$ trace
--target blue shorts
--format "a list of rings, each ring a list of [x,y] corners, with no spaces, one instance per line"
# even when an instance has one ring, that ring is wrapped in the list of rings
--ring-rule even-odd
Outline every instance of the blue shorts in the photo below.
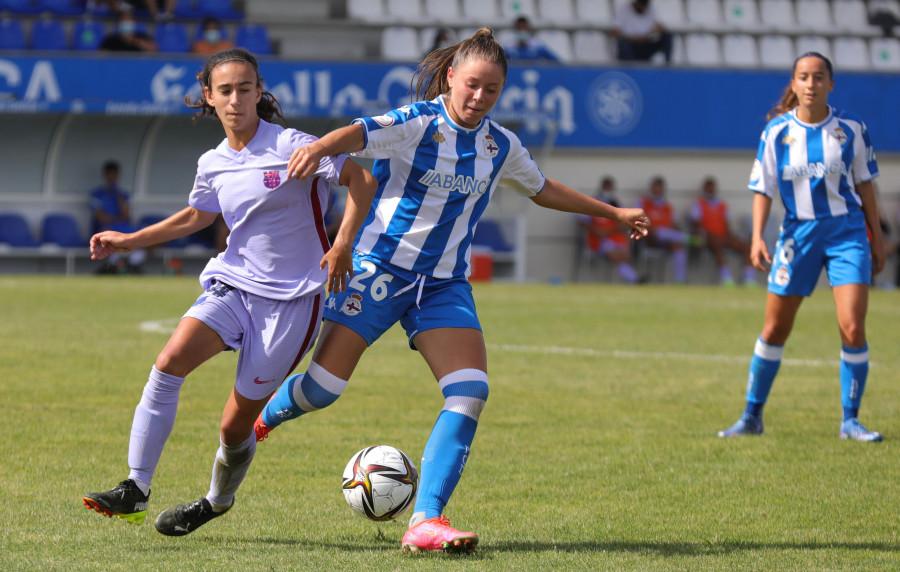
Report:
[[[812,294],[824,265],[831,287],[849,284],[871,284],[872,271],[871,260],[871,249],[866,230],[864,214],[860,211],[854,211],[847,215],[819,220],[785,220],[776,247],[768,280],[768,291],[778,295],[797,295],[808,296]]]
[[[394,266],[367,255],[354,253],[354,276],[344,293],[333,293],[326,302],[324,318],[347,326],[364,338],[369,346],[398,321],[406,332],[411,349],[415,349],[414,338],[421,331],[445,327],[481,329],[475,307],[471,286],[466,278],[436,279]]]

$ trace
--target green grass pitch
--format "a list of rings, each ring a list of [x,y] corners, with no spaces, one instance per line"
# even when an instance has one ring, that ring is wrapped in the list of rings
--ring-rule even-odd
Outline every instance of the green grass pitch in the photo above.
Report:
[[[764,291],[707,287],[513,284],[477,284],[474,290],[488,345],[491,390],[465,474],[446,511],[455,524],[482,536],[477,553],[466,557],[427,553],[411,559],[398,550],[405,522],[375,524],[353,514],[340,493],[341,472],[350,456],[365,445],[384,443],[403,449],[417,463],[443,399],[422,358],[407,348],[402,331],[394,328],[368,351],[343,397],[332,407],[283,426],[261,445],[232,512],[183,539],[156,534],[151,521],[165,507],[198,498],[208,490],[221,410],[233,382],[236,355],[222,353],[192,374],[182,390],[178,418],[155,477],[148,520],[140,527],[105,518],[81,506],[81,494],[111,487],[127,475],[127,444],[132,415],[151,364],[167,339],[167,332],[200,292],[194,278],[0,276],[0,412],[7,425],[0,446],[0,570],[497,570],[899,570],[900,424],[897,384],[900,367],[900,293],[873,290],[867,324],[872,364],[860,419],[886,436],[882,444],[861,444],[837,439],[841,412],[838,373],[840,344],[830,291],[822,287],[802,307],[766,412],[766,436],[724,441],[714,436],[742,413],[749,357],[763,320]]]

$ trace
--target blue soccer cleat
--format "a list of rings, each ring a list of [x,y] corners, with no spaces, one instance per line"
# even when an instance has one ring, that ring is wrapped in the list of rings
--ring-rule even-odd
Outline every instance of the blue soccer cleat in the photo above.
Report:
[[[748,413],[744,413],[740,419],[732,426],[728,429],[718,432],[718,437],[722,438],[749,435],[762,435],[764,430],[762,419],[761,417],[752,415]]]
[[[878,442],[883,440],[883,436],[879,432],[869,431],[861,424],[857,418],[850,418],[842,422],[840,430],[840,439],[849,439],[864,442]]]

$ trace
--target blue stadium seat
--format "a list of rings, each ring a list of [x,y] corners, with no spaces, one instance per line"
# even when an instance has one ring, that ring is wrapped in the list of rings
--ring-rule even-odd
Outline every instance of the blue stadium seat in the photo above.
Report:
[[[232,0],[197,0],[197,8],[203,17],[212,16],[221,20],[243,20],[243,13],[234,9]]]
[[[2,0],[3,5],[3,9],[7,10],[13,13],[20,14],[37,14],[41,12],[43,8],[38,0]]]
[[[40,4],[43,10],[48,11],[56,15],[73,16],[84,14],[86,10],[86,4],[85,0],[40,0]]]
[[[472,246],[481,246],[489,248],[495,252],[512,252],[515,248],[508,243],[504,237],[499,223],[495,221],[487,219],[481,219],[476,226],[474,235],[472,241]]]
[[[44,243],[51,243],[62,247],[71,248],[85,247],[89,244],[82,236],[75,218],[71,215],[66,213],[52,213],[45,216],[42,222],[41,231],[41,241]]]
[[[144,214],[138,221],[138,228],[144,228],[168,218],[169,215],[159,214]],[[183,248],[188,246],[188,236],[170,241],[163,246],[170,248]]]
[[[164,23],[158,23],[155,28],[154,38],[157,44],[158,51],[164,53],[185,53],[190,51],[190,43],[185,25],[179,22],[172,21]]]
[[[78,21],[73,25],[72,32],[72,49],[80,51],[90,51],[97,50],[106,33],[104,24],[96,20],[90,19],[83,19]]]
[[[57,51],[63,51],[68,49],[68,45],[65,27],[60,20],[52,19],[39,19],[34,21],[31,30],[31,48],[36,50]]]
[[[22,215],[15,213],[2,213],[0,216],[0,243],[6,243],[14,247],[36,247],[41,244],[33,237],[26,220]]]
[[[257,55],[270,55],[272,51],[267,29],[263,26],[255,24],[242,23],[237,26],[235,33],[235,45],[246,49]]]
[[[21,21],[10,18],[0,18],[0,50],[24,50],[26,47],[24,28]]]
[[[174,16],[178,19],[191,19],[189,20],[197,19],[201,19],[203,15],[198,6],[198,0],[176,0],[173,10]]]

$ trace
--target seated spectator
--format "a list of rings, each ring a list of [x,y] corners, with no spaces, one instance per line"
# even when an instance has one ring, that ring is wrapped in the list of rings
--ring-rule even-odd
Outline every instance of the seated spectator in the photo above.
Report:
[[[211,16],[207,16],[202,23],[202,36],[192,44],[191,51],[196,54],[210,55],[220,51],[233,48],[233,44],[224,34],[219,20]]]
[[[515,42],[504,47],[508,59],[513,60],[539,60],[555,62],[559,61],[558,56],[545,46],[543,42],[534,36],[534,32],[527,17],[521,16],[516,19],[514,25],[516,36]]]
[[[435,36],[432,44],[426,55],[427,55],[437,50],[453,45],[455,43],[455,36],[452,30],[448,28],[440,27],[435,32]]]
[[[868,20],[871,25],[880,27],[885,37],[890,37],[894,35],[894,28],[900,25],[900,12],[898,12],[897,5],[886,0],[870,0],[868,3]]]
[[[624,282],[630,284],[635,284],[642,281],[631,263],[631,245],[625,228],[612,220],[601,217],[591,217],[587,215],[577,215],[577,222],[579,226],[583,230],[587,248],[599,257],[604,257],[616,266],[617,271]],[[621,206],[616,196],[615,180],[611,177],[604,177],[601,182],[600,188],[595,196],[598,200],[617,207]]]
[[[689,236],[680,230],[675,215],[674,208],[665,196],[666,190],[665,180],[660,176],[656,176],[651,181],[649,194],[642,197],[638,203],[638,208],[643,208],[650,220],[651,224],[646,240],[647,246],[653,247],[666,248],[672,253],[675,279],[677,283],[685,283],[687,276],[687,254],[685,247],[689,241]]]
[[[145,32],[138,29],[138,24],[130,10],[119,11],[114,31],[103,38],[99,46],[99,50],[142,52],[157,52],[157,46],[154,40]]]
[[[104,163],[102,170],[104,183],[93,190],[90,196],[90,205],[92,220],[92,235],[108,229],[126,233],[134,232],[138,229],[131,223],[130,207],[128,194],[119,187],[120,166],[116,161],[111,160]],[[139,273],[141,266],[146,259],[146,253],[142,248],[128,253],[117,253],[109,257],[104,266],[99,269],[99,273]]]
[[[173,11],[175,6],[176,0],[118,0],[120,9],[131,10],[143,10],[149,13],[152,18],[159,21],[168,21],[174,19]]]
[[[613,24],[610,34],[616,39],[617,51],[617,58],[621,61],[648,61],[657,53],[662,53],[667,64],[671,62],[673,41],[672,34],[665,29],[654,8],[650,4],[650,0],[633,0],[619,5],[615,12]]]
[[[702,238],[707,248],[712,252],[719,271],[720,280],[722,285],[731,286],[735,285],[725,254],[725,250],[731,250],[741,255],[744,266],[744,286],[756,286],[756,272],[750,261],[750,246],[748,242],[732,233],[728,219],[728,207],[726,202],[718,197],[716,178],[708,177],[703,181],[701,194],[692,206],[690,214],[694,235]]]

